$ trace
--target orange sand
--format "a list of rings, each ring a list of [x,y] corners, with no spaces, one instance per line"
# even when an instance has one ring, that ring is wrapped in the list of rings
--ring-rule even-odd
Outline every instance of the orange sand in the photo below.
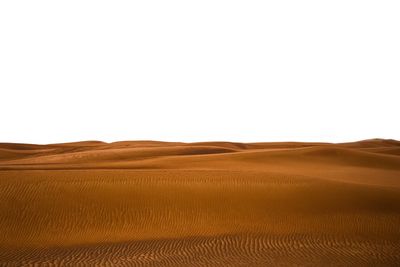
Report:
[[[387,266],[400,264],[400,141],[375,139],[351,143],[336,144],[320,143],[235,143],[225,142],[175,143],[144,141],[129,141],[110,144],[96,141],[46,145],[14,144],[0,143],[0,266],[94,266],[283,266],[299,265],[318,266]]]

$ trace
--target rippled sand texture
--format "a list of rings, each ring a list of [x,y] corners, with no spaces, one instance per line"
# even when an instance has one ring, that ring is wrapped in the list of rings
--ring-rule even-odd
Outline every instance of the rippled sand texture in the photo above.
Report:
[[[48,145],[0,144],[0,266],[164,266],[349,266],[395,266],[400,264],[400,141],[375,139],[351,143],[337,144],[315,143],[260,143],[248,144],[221,142],[196,143],[132,142],[103,143],[98,141]]]

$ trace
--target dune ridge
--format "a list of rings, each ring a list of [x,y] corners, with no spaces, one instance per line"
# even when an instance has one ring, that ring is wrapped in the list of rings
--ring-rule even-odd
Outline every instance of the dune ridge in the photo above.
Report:
[[[400,142],[395,140],[373,139],[356,142],[335,144],[290,142],[266,143],[204,142],[191,143],[148,141],[126,141],[110,143],[91,141],[43,145],[0,143],[0,266],[257,266],[396,266],[400,260]]]

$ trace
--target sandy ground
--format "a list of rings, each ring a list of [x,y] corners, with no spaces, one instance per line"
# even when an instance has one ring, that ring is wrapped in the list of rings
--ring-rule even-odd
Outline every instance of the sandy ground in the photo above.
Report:
[[[129,141],[112,143],[92,142],[40,145],[1,143],[0,148],[0,266],[297,266],[400,266],[400,141],[375,139],[358,142],[338,144],[318,143],[254,143],[250,144],[221,142],[189,143],[175,143],[144,141]]]

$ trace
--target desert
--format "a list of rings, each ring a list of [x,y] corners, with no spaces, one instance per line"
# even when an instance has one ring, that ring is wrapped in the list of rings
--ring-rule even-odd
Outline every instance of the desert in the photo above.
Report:
[[[9,143],[0,143],[0,266],[398,266],[400,262],[400,141],[385,139],[372,139],[346,143],[267,142],[262,143],[208,142],[189,143],[150,141],[126,141],[110,143],[95,141],[41,145]]]

